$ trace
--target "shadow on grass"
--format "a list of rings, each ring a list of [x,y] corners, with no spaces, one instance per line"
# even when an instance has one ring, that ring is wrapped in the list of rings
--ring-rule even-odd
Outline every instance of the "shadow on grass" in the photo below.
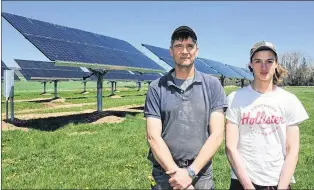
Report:
[[[25,101],[25,102],[40,103],[45,103],[53,101],[59,99],[60,97],[55,98],[55,97],[52,98],[39,100],[35,100]]]
[[[141,96],[146,96],[146,94],[135,94],[133,95],[121,95],[121,97],[128,97]]]
[[[133,107],[129,109],[133,110],[132,109],[136,110],[140,110],[143,111],[144,110],[144,106],[141,106],[137,107]]]
[[[107,110],[109,111],[104,111],[100,113],[96,112],[90,113],[85,113],[73,115],[63,116],[44,118],[42,118],[26,120],[15,118],[15,120],[12,124],[16,126],[17,127],[21,127],[26,128],[35,129],[43,131],[54,131],[60,128],[62,128],[66,125],[71,123],[78,124],[88,124],[98,120],[104,117],[109,116],[125,117],[128,115],[136,116],[135,115],[139,114],[138,112],[134,111],[135,112],[129,111],[113,111]],[[12,122],[9,121],[4,121],[10,123]]]
[[[73,98],[65,98],[66,100],[70,100],[83,99],[88,99],[90,97],[75,97]]]
[[[123,87],[127,88],[131,88],[129,89],[137,88],[137,86],[131,86],[127,85]]]

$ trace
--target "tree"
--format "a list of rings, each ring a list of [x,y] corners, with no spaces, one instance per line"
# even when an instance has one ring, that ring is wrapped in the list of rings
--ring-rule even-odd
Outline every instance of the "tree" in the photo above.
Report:
[[[286,85],[297,86],[304,86],[313,85],[313,82],[310,82],[313,80],[314,70],[312,59],[303,55],[302,53],[298,52],[289,52],[282,54],[282,55],[279,60],[280,60],[280,64],[288,70],[288,77],[284,80],[284,84]]]

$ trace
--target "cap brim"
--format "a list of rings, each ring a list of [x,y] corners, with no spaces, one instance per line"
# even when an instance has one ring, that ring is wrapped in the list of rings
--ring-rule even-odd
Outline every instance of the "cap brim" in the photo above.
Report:
[[[268,46],[261,46],[257,48],[252,52],[251,57],[252,59],[252,57],[256,52],[266,50],[271,50],[277,57],[277,52],[272,48]]]

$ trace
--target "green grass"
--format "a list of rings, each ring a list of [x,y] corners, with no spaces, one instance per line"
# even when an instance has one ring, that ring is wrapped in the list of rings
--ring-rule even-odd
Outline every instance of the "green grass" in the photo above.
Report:
[[[2,132],[2,188],[7,189],[70,189],[74,188],[87,189],[122,189],[126,188],[139,189],[147,189],[151,187],[147,178],[151,173],[151,164],[147,159],[148,147],[145,137],[145,121],[142,113],[123,115],[124,121],[116,124],[103,124],[93,125],[84,119],[92,114],[81,114],[74,118],[64,116],[48,120],[35,119],[28,122],[32,125],[28,132],[18,130]],[[293,185],[293,189],[313,189],[314,157],[313,145],[314,123],[313,117],[314,113],[314,88],[300,87],[296,88],[288,87],[287,90],[297,95],[310,115],[310,119],[306,121],[300,126],[301,136],[301,144],[298,164],[295,174],[297,183]],[[213,159],[214,177],[217,189],[228,189],[230,181],[230,168],[222,145]],[[143,105],[145,97],[145,90],[138,92],[132,87],[129,91],[121,91],[116,94],[124,97],[120,99],[115,99],[108,97],[103,98],[105,108],[123,105],[136,104]],[[96,102],[96,94],[92,90],[90,94],[82,95],[77,93],[80,89],[73,89],[73,91],[61,91],[60,96],[66,99],[65,103]],[[49,110],[40,103],[20,102],[15,105],[19,110],[35,108],[37,104],[42,109],[39,113],[52,113],[70,111],[81,111],[87,109],[96,109],[96,105],[80,107]],[[41,86],[36,90],[25,93],[17,89],[21,99],[40,98]],[[39,130],[43,125],[58,126],[56,130],[49,131]],[[227,95],[238,87],[225,87]],[[68,99],[80,97],[88,97],[83,99]],[[109,94],[109,91],[104,91],[104,94]]]

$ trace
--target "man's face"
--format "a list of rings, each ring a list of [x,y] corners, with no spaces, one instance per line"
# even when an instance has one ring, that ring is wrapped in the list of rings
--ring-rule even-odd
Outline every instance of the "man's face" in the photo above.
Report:
[[[182,40],[184,41],[179,40],[175,40],[170,48],[170,53],[174,60],[176,65],[177,65],[180,67],[189,67],[193,64],[195,59],[198,54],[198,50],[197,46],[193,41],[191,37],[187,37],[189,38]]]
[[[276,57],[274,53],[272,51],[268,50],[264,50],[255,53],[250,64],[251,68],[253,69],[254,75],[255,78],[261,81],[270,81],[272,78],[278,65],[278,64],[276,61]]]

